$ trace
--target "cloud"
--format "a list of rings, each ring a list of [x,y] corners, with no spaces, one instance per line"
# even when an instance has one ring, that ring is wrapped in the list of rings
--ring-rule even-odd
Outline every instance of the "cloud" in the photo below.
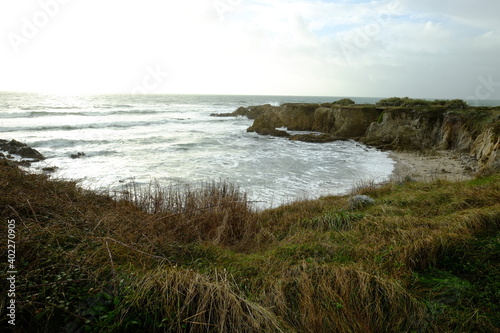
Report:
[[[262,0],[196,0],[185,2],[115,0],[103,1],[89,0],[84,2],[70,1],[59,9],[28,43],[19,45],[19,52],[15,53],[7,37],[0,46],[6,59],[0,66],[0,90],[28,90],[127,92],[140,83],[147,68],[159,66],[171,74],[153,92],[178,93],[336,95],[351,96],[384,96],[401,95],[449,98],[467,95],[476,88],[478,77],[491,75],[500,82],[500,24],[496,16],[500,9],[500,3],[488,1],[437,1],[382,0],[378,1]],[[0,7],[0,32],[5,37],[11,32],[22,36],[24,22],[43,10],[40,3],[54,3],[61,0],[42,0],[21,2],[1,2]]]

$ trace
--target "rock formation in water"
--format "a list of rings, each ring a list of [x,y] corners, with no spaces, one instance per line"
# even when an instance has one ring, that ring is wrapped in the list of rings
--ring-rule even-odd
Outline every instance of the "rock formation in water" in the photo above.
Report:
[[[500,144],[500,108],[454,108],[446,106],[431,106],[391,107],[372,105],[345,105],[336,104],[289,103],[278,106],[266,105],[242,107],[232,113],[223,116],[246,116],[254,121],[247,131],[265,135],[287,137],[291,140],[300,140],[310,142],[327,142],[337,140],[353,139],[381,149],[426,151],[427,150],[453,150],[471,154],[478,162],[481,174],[500,171],[500,156],[498,152]],[[287,131],[307,131],[306,133],[290,135]]]
[[[14,140],[9,141],[5,140],[0,140],[0,150],[4,151],[10,154],[18,155],[23,158],[27,158],[32,159],[28,162],[36,162],[41,160],[45,160],[44,156],[36,150],[28,146],[24,143]]]

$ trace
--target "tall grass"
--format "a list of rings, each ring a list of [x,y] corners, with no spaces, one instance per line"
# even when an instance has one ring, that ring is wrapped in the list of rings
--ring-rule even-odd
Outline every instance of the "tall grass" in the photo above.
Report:
[[[298,202],[257,213],[238,188],[226,182],[208,182],[195,186],[163,188],[155,182],[144,188],[132,184],[121,193],[102,195],[82,190],[76,183],[49,179],[45,176],[25,173],[0,161],[0,213],[7,218],[16,220],[17,268],[20,272],[16,298],[21,300],[17,309],[18,331],[47,332],[61,331],[118,332],[395,332],[453,331],[463,327],[473,331],[493,331],[500,327],[497,282],[485,272],[496,272],[497,235],[500,228],[500,175],[465,182],[393,183],[358,189],[358,193],[368,194],[376,201],[371,206],[350,208],[348,196],[336,196]],[[438,298],[434,283],[451,274],[457,283],[446,283],[447,295],[456,288],[468,297],[478,287],[482,291],[470,301]],[[470,256],[468,249],[474,249],[475,263],[473,274],[461,276],[461,271],[471,266],[460,259]],[[0,299],[0,322],[6,324],[6,296]],[[472,246],[486,234],[485,247]],[[476,316],[464,325],[456,325],[462,318]],[[0,224],[0,233],[6,234],[6,224]],[[6,287],[4,271],[0,276]],[[2,256],[7,254],[5,245]]]
[[[225,272],[215,272],[211,277],[189,270],[173,267],[160,267],[146,273],[135,280],[129,301],[133,308],[126,311],[137,311],[140,315],[145,313],[149,316],[155,316],[165,332],[223,332],[227,333],[236,332],[282,332],[278,318],[270,311],[261,305],[249,301],[241,295],[235,284]]]
[[[179,242],[209,241],[215,244],[228,245],[240,244],[250,240],[257,231],[257,227],[252,218],[254,214],[251,205],[246,196],[237,186],[226,181],[211,181],[193,185],[161,187],[158,183],[152,183],[147,187],[141,187],[136,184],[129,185],[121,192],[115,194],[116,200],[122,203],[131,203],[152,217],[152,224],[157,231],[155,235],[159,236],[159,232],[169,236]]]

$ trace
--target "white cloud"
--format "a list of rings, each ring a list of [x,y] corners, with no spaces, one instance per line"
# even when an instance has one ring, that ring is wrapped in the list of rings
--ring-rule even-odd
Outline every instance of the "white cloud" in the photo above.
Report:
[[[500,10],[500,5],[489,1],[433,1],[385,0],[381,1],[199,0],[180,2],[149,0],[68,1],[58,9],[27,43],[19,43],[17,54],[7,36],[14,33],[23,38],[23,25],[43,10],[40,3],[55,3],[62,0],[5,1],[0,4],[0,32],[3,37],[0,47],[5,60],[0,65],[0,90],[29,90],[126,92],[141,83],[148,67],[159,66],[170,74],[153,92],[180,93],[337,95],[361,96],[366,95],[387,96],[401,94],[419,97],[462,97],[475,88],[478,76],[491,74],[500,81],[500,25],[496,15]]]

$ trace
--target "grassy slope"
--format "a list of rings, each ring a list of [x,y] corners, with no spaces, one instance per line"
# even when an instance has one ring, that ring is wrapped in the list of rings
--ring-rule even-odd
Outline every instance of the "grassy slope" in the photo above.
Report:
[[[17,222],[17,327],[19,332],[85,331],[232,332],[469,332],[500,332],[500,175],[458,183],[447,182],[388,184],[380,188],[366,187],[358,191],[375,199],[374,205],[350,210],[349,197],[329,197],[297,203],[258,213],[250,211],[242,194],[229,184],[205,184],[202,189],[162,190],[154,186],[146,192],[132,188],[118,199],[83,191],[71,182],[47,180],[44,175],[29,175],[0,161],[0,207],[3,219],[14,218]],[[0,320],[5,324],[5,298],[2,298]],[[1,235],[7,234],[5,220],[1,225]]]

